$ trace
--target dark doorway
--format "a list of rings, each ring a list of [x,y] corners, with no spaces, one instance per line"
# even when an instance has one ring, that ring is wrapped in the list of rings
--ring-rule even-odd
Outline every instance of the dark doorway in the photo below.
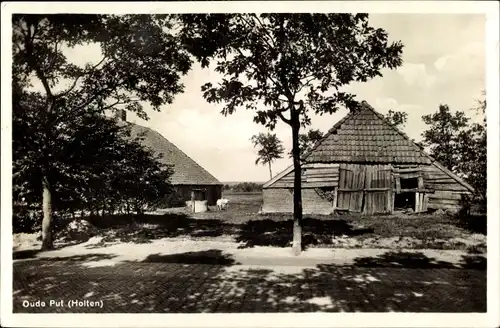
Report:
[[[400,211],[410,209],[415,210],[415,192],[401,192],[403,193],[395,194],[394,206],[394,210],[396,211]]]
[[[395,195],[394,206],[394,211],[400,211],[410,209],[415,210],[415,203],[416,191],[418,188],[418,177],[406,178],[400,177],[400,184],[401,192]]]
[[[414,177],[416,178],[400,178],[400,181],[401,189],[414,189],[418,188],[418,178]]]

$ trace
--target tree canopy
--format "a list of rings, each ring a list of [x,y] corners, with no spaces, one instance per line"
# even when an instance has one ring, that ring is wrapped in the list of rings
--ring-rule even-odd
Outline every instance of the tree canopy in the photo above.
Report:
[[[323,139],[324,135],[319,129],[311,129],[306,132],[308,133],[303,133],[299,134],[299,144],[300,158],[303,159],[306,154],[309,153],[312,149],[319,141]],[[290,150],[289,155],[290,158],[292,158],[293,154],[292,150]]]
[[[386,115],[385,118],[394,126],[400,129],[404,128],[407,122],[408,117],[408,113],[401,111],[395,111],[391,109],[390,109]]]
[[[223,115],[232,114],[239,106],[256,111],[255,121],[273,128],[280,117],[285,123],[292,123],[290,118],[285,118],[284,113],[294,106],[302,124],[306,125],[310,123],[309,108],[316,114],[333,113],[342,105],[352,106],[356,104],[353,95],[339,90],[343,86],[355,81],[364,82],[371,78],[381,75],[381,68],[396,68],[402,64],[401,54],[403,45],[399,42],[389,44],[387,33],[382,29],[369,26],[367,14],[239,14],[235,15],[219,15],[219,22],[224,25],[224,37],[221,49],[216,52],[217,64],[215,70],[227,77],[215,86],[208,82],[203,86],[204,96],[209,102],[224,102]],[[191,29],[199,31],[206,31],[208,27],[195,24]],[[299,97],[303,100],[305,106],[298,106]],[[264,108],[259,106],[263,102]]]
[[[47,150],[51,165],[45,167],[45,173],[51,181],[51,194],[52,208],[57,214],[59,218],[68,214],[82,213],[95,214],[105,212],[111,214],[118,210],[126,212],[141,212],[147,207],[153,207],[163,200],[171,191],[170,178],[173,169],[161,163],[160,158],[153,150],[143,147],[139,139],[131,137],[129,126],[117,124],[115,120],[82,109],[74,118],[58,125],[48,145]],[[24,204],[36,212],[42,201],[42,184],[39,178],[42,173],[43,156],[39,150],[44,143],[42,131],[38,117],[39,109],[36,105],[42,99],[29,92],[16,96],[13,109],[13,200],[19,205]],[[15,216],[13,224],[14,228],[29,229],[38,226],[40,222],[25,222],[28,218]]]
[[[475,200],[480,206],[482,210],[486,210],[486,192],[487,180],[486,175],[487,169],[486,116],[483,116],[483,121],[480,123],[469,123],[470,119],[463,111],[456,111],[453,115],[448,105],[441,105],[436,113],[422,116],[423,120],[429,127],[422,133],[423,139],[423,144],[430,148],[430,155],[459,176],[465,179],[475,190]],[[478,111],[480,115],[485,115],[486,103],[484,100],[478,100],[478,108],[472,108],[471,111]]]
[[[292,147],[295,174],[294,181],[294,230],[293,247],[295,255],[301,252],[301,221],[302,215],[300,153],[299,138],[300,128],[309,125],[311,121],[310,114],[332,114],[342,106],[353,109],[357,104],[354,96],[341,88],[352,82],[365,82],[374,77],[381,76],[384,68],[394,69],[401,65],[403,45],[399,42],[389,42],[387,31],[370,26],[367,14],[231,14],[214,16],[196,15],[191,18],[191,35],[200,38],[210,35],[220,45],[214,53],[216,61],[215,70],[224,77],[217,83],[208,82],[202,86],[203,97],[210,103],[223,103],[222,115],[230,115],[240,108],[254,111],[254,121],[271,129],[280,121],[290,125],[292,132]],[[222,34],[214,32],[214,20]]]
[[[252,136],[251,141],[257,150],[257,158],[255,162],[256,165],[260,163],[264,165],[268,165],[270,177],[271,180],[272,176],[272,162],[278,159],[283,158],[284,148],[282,141],[275,134],[269,133],[260,133]]]
[[[14,120],[19,124],[14,137],[14,164],[16,184],[23,184],[38,192],[37,199],[43,202],[42,249],[52,248],[52,210],[57,190],[65,190],[65,194],[72,195],[71,191],[82,190],[72,188],[76,182],[83,183],[82,188],[92,188],[92,182],[109,181],[105,176],[108,170],[97,171],[98,165],[96,161],[103,161],[104,153],[97,151],[92,157],[91,147],[118,150],[114,147],[116,139],[105,134],[111,131],[103,115],[107,111],[122,109],[136,113],[140,118],[147,119],[143,106],[148,103],[153,110],[160,110],[161,106],[172,102],[175,95],[183,91],[181,76],[187,73],[192,63],[186,44],[186,38],[179,32],[179,17],[168,15],[133,15],[15,14],[12,20],[14,107]],[[153,183],[167,177],[170,173],[157,165],[152,154],[130,143],[121,143],[121,154],[129,159],[108,156],[125,168],[137,170],[128,173],[130,184]],[[101,52],[101,58],[79,65],[67,58],[68,49],[97,43]],[[207,58],[207,50],[194,53],[200,58]],[[36,80],[42,87],[42,91],[32,91]],[[29,178],[31,172],[36,170],[38,174]],[[39,182],[29,182],[38,176]],[[25,131],[29,132],[28,136],[20,136]],[[110,148],[106,148],[106,142],[110,142]],[[97,127],[96,122],[103,124]]]
[[[460,161],[460,156],[458,150],[457,152],[459,146],[457,138],[460,131],[467,127],[469,119],[464,112],[458,111],[452,114],[448,105],[440,105],[437,113],[421,116],[425,124],[429,125],[428,129],[422,132],[422,142],[425,146],[430,148],[430,154],[437,160],[452,171],[456,171],[458,165]]]

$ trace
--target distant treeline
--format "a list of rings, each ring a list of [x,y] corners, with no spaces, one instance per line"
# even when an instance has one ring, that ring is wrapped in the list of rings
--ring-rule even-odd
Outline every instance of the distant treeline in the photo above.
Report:
[[[225,184],[224,186],[224,190],[229,190],[237,192],[257,192],[262,191],[262,184],[253,182],[240,182],[242,183],[231,184],[233,185]]]

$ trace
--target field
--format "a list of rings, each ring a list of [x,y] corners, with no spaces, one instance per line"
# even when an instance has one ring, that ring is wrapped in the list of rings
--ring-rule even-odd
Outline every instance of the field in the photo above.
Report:
[[[409,215],[405,214],[389,215],[377,215],[367,216],[352,214],[346,215],[304,215],[303,230],[305,243],[311,246],[318,245],[329,247],[367,247],[374,246],[386,248],[392,248],[396,247],[476,250],[479,252],[485,250],[485,229],[476,227],[470,228],[462,226],[456,217],[447,214],[435,215],[429,214]],[[292,214],[258,214],[262,203],[262,193],[240,193],[228,192],[223,195],[231,202],[228,211],[201,213],[194,216],[205,219],[214,218],[228,224],[242,225],[251,227],[250,231],[270,236],[276,235],[281,229],[286,230],[287,238],[290,237]],[[479,216],[476,220],[486,220]]]
[[[97,229],[96,235],[102,237],[101,245],[120,242],[146,243],[163,238],[179,238],[200,241],[229,241],[239,243],[241,248],[257,246],[287,247],[291,244],[293,214],[259,214],[262,202],[262,193],[227,192],[222,196],[229,199],[229,206],[226,210],[218,211],[212,206],[209,212],[192,214],[183,208],[163,210],[140,216],[120,216],[87,218]],[[461,250],[473,253],[486,253],[486,236],[484,231],[476,231],[460,224],[456,217],[444,214],[438,215],[425,214],[413,215],[385,215],[367,216],[351,214],[347,215],[305,215],[303,222],[303,247],[353,248],[420,249],[442,249]],[[68,231],[64,230],[55,235],[68,240]],[[23,241],[17,241],[14,235],[14,243],[19,245]],[[70,239],[76,234],[69,231]]]

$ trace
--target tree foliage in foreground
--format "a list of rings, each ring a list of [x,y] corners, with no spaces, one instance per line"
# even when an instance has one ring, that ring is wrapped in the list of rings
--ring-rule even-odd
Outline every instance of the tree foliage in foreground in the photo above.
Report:
[[[208,37],[220,44],[215,53],[217,61],[215,70],[223,76],[217,84],[207,83],[202,86],[204,98],[211,103],[225,103],[221,114],[229,115],[239,108],[255,111],[254,121],[272,130],[279,120],[290,126],[293,146],[292,150],[295,174],[294,181],[294,215],[293,250],[296,255],[301,252],[302,216],[300,140],[300,128],[310,125],[310,114],[332,114],[342,106],[353,108],[357,105],[353,95],[342,91],[342,87],[352,82],[365,82],[374,77],[380,76],[383,68],[395,69],[402,64],[402,44],[398,42],[389,43],[386,31],[370,26],[367,14],[223,14],[217,15],[190,15],[190,35],[201,39]]]
[[[75,121],[98,117],[107,110],[114,110],[119,107],[135,113],[142,118],[148,118],[141,104],[149,103],[153,110],[159,110],[161,106],[172,102],[175,94],[184,91],[180,77],[188,72],[192,63],[184,44],[184,37],[174,33],[179,22],[175,17],[166,15],[129,15],[15,14],[12,19],[13,63],[13,79],[18,89],[26,91],[34,80],[42,86],[42,93],[27,95],[34,98],[35,111],[29,113],[28,131],[35,134],[37,145],[22,151],[28,158],[23,165],[18,165],[16,175],[29,179],[27,173],[36,169],[39,174],[31,177],[40,180],[34,183],[43,207],[42,236],[42,249],[53,248],[52,233],[52,214],[54,194],[62,186],[68,190],[72,188],[70,182],[59,178],[64,175],[56,172],[65,168],[60,166],[58,160],[62,157],[56,144],[65,135],[59,130],[71,125]],[[66,49],[85,45],[98,44],[102,55],[97,61],[80,64],[68,61]],[[204,58],[208,52],[195,49],[199,58]],[[99,173],[87,167],[89,174],[106,174],[105,170]],[[74,140],[77,150],[83,139]],[[78,166],[71,166],[71,170],[84,170]],[[91,160],[79,159],[86,164]],[[30,167],[36,162],[37,168]],[[29,183],[22,179],[21,184]]]
[[[51,202],[53,211],[60,217],[80,213],[95,214],[114,213],[119,210],[126,212],[142,212],[147,207],[153,207],[171,192],[170,177],[173,169],[161,163],[160,157],[151,150],[144,148],[138,139],[132,139],[129,127],[125,125],[117,125],[115,121],[100,114],[82,110],[73,120],[62,123],[55,127],[56,132],[48,143],[52,167],[45,171],[52,183]],[[41,174],[43,157],[39,147],[45,144],[38,114],[40,110],[37,104],[42,105],[43,97],[39,94],[26,92],[16,93],[13,109],[13,197],[17,209],[40,209],[42,201],[42,186],[38,178]],[[15,229],[30,229],[41,224],[40,217],[36,216],[32,219],[27,215],[30,211],[16,214],[13,224]]]
[[[275,134],[269,133],[260,133],[252,136],[251,141],[253,145],[257,150],[257,158],[255,162],[256,165],[260,163],[263,165],[268,165],[270,178],[271,180],[273,176],[272,173],[272,162],[278,159],[283,158],[284,148],[282,141]]]

